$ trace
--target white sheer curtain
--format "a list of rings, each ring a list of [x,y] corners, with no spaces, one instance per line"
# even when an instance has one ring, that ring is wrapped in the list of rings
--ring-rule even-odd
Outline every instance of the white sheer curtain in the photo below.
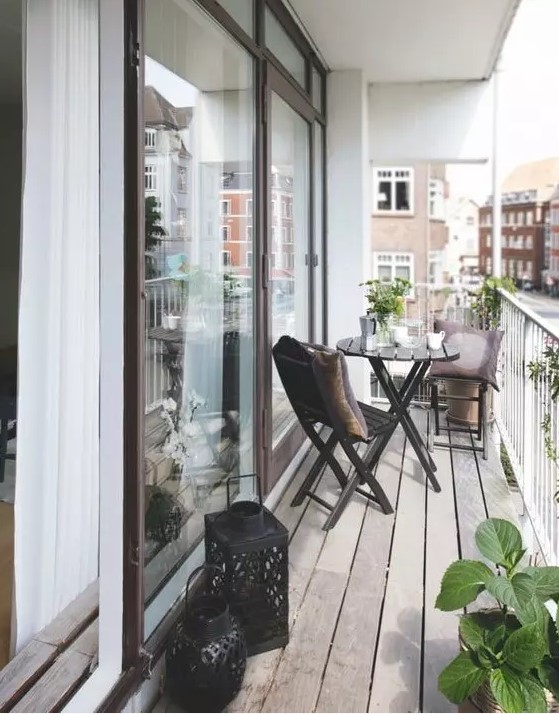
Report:
[[[99,516],[99,293],[98,0],[27,0],[25,95],[25,131],[19,343],[19,383],[16,492],[15,505],[15,590],[18,650],[97,577]]]

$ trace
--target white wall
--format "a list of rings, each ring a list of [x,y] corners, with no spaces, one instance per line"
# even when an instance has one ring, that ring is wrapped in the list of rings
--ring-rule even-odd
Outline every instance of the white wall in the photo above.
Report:
[[[0,198],[2,206],[2,218],[0,226],[0,240],[2,248],[0,263],[0,304],[2,308],[2,315],[0,321],[0,348],[17,344],[20,236],[22,161],[22,107],[17,104],[0,105],[0,154],[3,159],[3,169],[0,173]]]
[[[369,158],[376,163],[409,163],[422,161],[451,163],[488,161],[491,153],[492,101],[491,82],[435,82],[411,84],[377,84],[369,86]]]
[[[369,184],[368,115],[367,86],[362,72],[358,70],[347,70],[329,73],[327,83],[327,106],[328,116],[327,139],[328,212],[328,243],[327,268],[328,290],[328,342],[333,347],[340,338],[359,334],[359,317],[365,311],[364,290],[358,285],[369,277],[370,250],[369,231],[370,197]],[[358,398],[363,399],[370,394],[365,360],[349,359],[349,365],[352,383]]]

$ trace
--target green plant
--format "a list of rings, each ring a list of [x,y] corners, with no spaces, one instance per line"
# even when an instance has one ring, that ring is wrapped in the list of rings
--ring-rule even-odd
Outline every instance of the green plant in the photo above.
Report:
[[[459,629],[463,650],[439,675],[439,689],[451,702],[460,703],[472,695],[487,682],[495,699],[505,712],[547,712],[546,689],[557,697],[559,693],[559,639],[556,623],[552,621],[546,603],[559,598],[559,567],[523,567],[522,563],[525,553],[520,532],[512,523],[501,519],[488,519],[480,524],[475,533],[476,544],[483,557],[497,566],[498,573],[482,561],[460,560],[452,563],[444,574],[436,604],[437,608],[444,611],[460,610],[475,601],[483,591],[494,597],[496,604],[494,609],[461,615]]]
[[[502,278],[488,277],[484,281],[480,289],[475,296],[472,308],[474,312],[479,317],[480,325],[484,329],[494,329],[498,327],[500,323],[501,309],[501,295],[498,289],[503,289],[513,294],[517,291],[514,281],[510,278],[506,277]]]
[[[158,246],[160,242],[167,233],[163,226],[161,225],[162,215],[159,209],[159,203],[156,197],[148,195],[145,199],[145,278],[150,279],[157,277],[155,263],[153,256],[148,253]]]
[[[540,358],[532,361],[528,364],[529,377],[533,382],[538,383],[546,382],[549,389],[549,395],[552,402],[555,402],[559,396],[559,345],[554,342],[546,346]],[[541,423],[541,426],[544,437],[544,446],[547,458],[552,462],[559,466],[559,450],[553,435],[555,430],[553,417],[548,404],[544,402],[544,407],[546,412]],[[555,498],[559,500],[558,493]]]
[[[385,282],[377,279],[369,280],[359,285],[366,286],[366,298],[369,304],[367,312],[376,315],[377,319],[381,324],[385,325],[390,316],[402,317],[405,313],[405,297],[409,292],[412,286],[410,282],[406,279],[397,277],[391,282]]]

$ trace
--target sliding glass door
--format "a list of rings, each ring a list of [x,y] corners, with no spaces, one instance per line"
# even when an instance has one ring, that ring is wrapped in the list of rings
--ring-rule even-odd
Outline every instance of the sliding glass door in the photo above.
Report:
[[[286,334],[307,342],[310,337],[309,288],[309,125],[293,108],[276,93],[272,92],[270,125],[271,130],[270,199],[269,239],[270,255],[269,305],[272,345],[282,335]],[[284,391],[274,365],[272,372],[272,449],[276,453],[295,423],[295,417]]]

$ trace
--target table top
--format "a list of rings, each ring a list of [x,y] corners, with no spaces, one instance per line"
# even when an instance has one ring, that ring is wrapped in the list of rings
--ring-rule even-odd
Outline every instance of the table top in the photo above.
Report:
[[[438,361],[455,361],[461,356],[458,348],[443,344],[441,350],[430,350],[425,344],[415,347],[403,347],[389,346],[381,347],[372,351],[366,351],[361,349],[361,336],[356,337],[344,338],[337,343],[337,348],[348,356],[357,356],[386,361],[411,361],[415,362]]]
[[[152,328],[148,330],[148,337],[151,339],[157,339],[169,342],[176,342],[180,343],[184,341],[184,332],[182,328],[178,328],[173,330],[159,326],[158,327]]]

